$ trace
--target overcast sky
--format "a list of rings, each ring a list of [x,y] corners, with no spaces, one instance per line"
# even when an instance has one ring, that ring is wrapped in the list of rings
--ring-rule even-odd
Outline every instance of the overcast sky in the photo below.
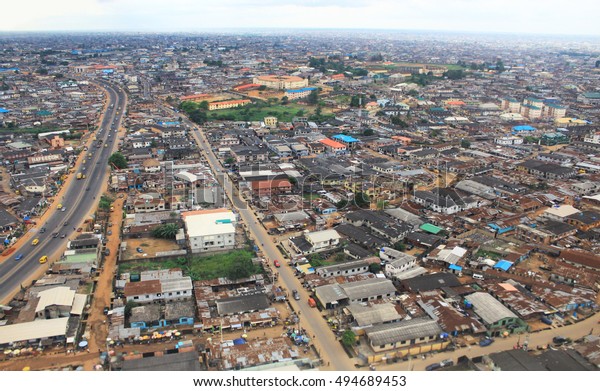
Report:
[[[1,31],[47,31],[51,30],[100,31],[190,32],[214,29],[253,28],[347,28],[497,32],[600,35],[600,0],[362,0],[127,0],[11,0],[2,5]]]

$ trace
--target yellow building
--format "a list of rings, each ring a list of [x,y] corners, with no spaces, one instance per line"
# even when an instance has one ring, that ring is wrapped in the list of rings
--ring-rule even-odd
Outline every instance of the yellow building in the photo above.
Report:
[[[251,103],[251,100],[245,99],[243,100],[232,100],[217,102],[213,102],[209,103],[209,108],[208,106],[209,111],[233,108],[243,106]]]
[[[264,75],[266,76],[258,76],[253,79],[253,83],[273,89],[280,90],[299,89],[308,86],[308,80],[300,77],[292,76]]]
[[[265,126],[273,127],[271,126],[277,126],[278,121],[277,117],[273,116],[267,116],[269,117],[264,117]]]

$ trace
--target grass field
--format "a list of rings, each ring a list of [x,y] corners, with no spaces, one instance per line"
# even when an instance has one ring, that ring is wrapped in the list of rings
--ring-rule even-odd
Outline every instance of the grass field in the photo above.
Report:
[[[203,257],[194,256],[194,257],[155,261],[136,261],[123,263],[119,265],[119,273],[127,272],[134,273],[146,270],[154,270],[176,268],[181,268],[185,275],[189,275],[194,281],[204,280],[222,277],[227,277],[231,275],[231,271],[235,269],[240,270],[246,270],[251,274],[261,272],[260,268],[252,264],[253,253],[246,250],[235,250],[235,251],[220,253]]]
[[[212,111],[208,113],[208,120],[223,120],[246,121],[262,121],[267,116],[276,116],[280,122],[290,122],[295,116],[308,116],[313,115],[317,107],[305,106],[293,103],[290,103],[286,105],[275,105],[267,107],[254,107],[254,105],[249,105],[238,108]],[[323,109],[322,115],[328,115],[327,110]]]

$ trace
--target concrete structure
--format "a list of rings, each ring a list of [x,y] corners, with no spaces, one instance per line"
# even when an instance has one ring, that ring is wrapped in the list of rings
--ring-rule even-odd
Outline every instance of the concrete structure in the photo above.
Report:
[[[218,102],[213,102],[209,103],[208,111],[234,108],[244,106],[251,103],[251,100],[245,99],[241,99],[243,100],[230,100]]]
[[[308,86],[308,80],[300,77],[293,76],[264,75],[266,76],[259,76],[254,78],[253,83],[273,89],[280,90],[297,89],[302,88]]]
[[[182,213],[186,228],[186,233],[190,249],[192,253],[229,250],[234,248],[235,242],[235,232],[236,216],[231,210],[225,209],[216,209],[214,210],[209,210],[191,211]]]

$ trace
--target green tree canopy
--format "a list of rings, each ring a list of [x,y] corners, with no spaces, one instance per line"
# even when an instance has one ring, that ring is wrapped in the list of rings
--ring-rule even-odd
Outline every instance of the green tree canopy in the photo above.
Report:
[[[123,169],[127,167],[127,161],[125,157],[122,153],[117,151],[118,152],[115,152],[109,157],[108,162],[111,167],[115,167],[119,169]]]
[[[152,230],[152,235],[157,238],[174,239],[176,236],[179,230],[179,228],[178,224],[174,223],[170,223],[162,225],[161,225]]]
[[[348,347],[352,347],[357,344],[356,343],[356,334],[351,330],[346,330],[342,335],[341,341],[344,346]]]
[[[466,139],[462,139],[461,142],[461,147],[467,149],[471,147],[471,143],[470,141]]]

